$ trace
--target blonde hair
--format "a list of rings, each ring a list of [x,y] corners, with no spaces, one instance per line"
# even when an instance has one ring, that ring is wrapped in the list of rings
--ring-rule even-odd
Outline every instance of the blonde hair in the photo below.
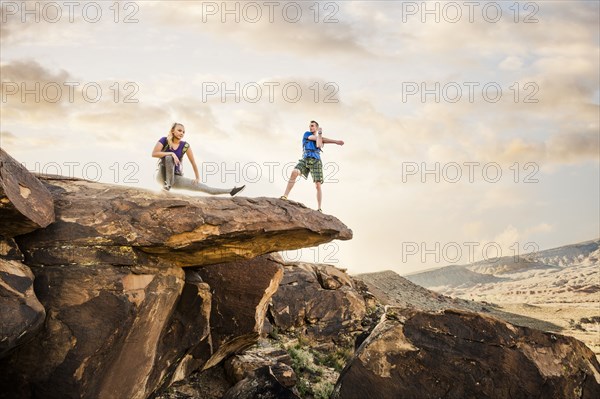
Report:
[[[185,127],[180,123],[174,122],[167,136],[167,140],[169,148],[173,148],[173,136],[174,131],[177,126],[180,126]]]

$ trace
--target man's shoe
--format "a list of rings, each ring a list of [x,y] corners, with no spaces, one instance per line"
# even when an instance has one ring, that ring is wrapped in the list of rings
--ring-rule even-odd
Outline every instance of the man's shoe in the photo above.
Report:
[[[244,190],[245,189],[245,185],[240,187],[239,188],[235,187],[231,190],[230,194],[231,196],[235,196],[238,193]]]
[[[281,196],[280,199],[283,200],[287,201],[289,199],[285,196]]]
[[[321,213],[323,213],[322,209],[320,207],[317,211]]]

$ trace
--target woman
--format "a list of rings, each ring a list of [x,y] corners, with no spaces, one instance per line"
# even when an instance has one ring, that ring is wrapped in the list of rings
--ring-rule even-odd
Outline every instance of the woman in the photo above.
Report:
[[[198,170],[192,150],[188,143],[182,140],[185,133],[185,129],[183,125],[179,123],[174,123],[167,137],[162,137],[155,146],[152,153],[152,157],[161,158],[159,172],[157,175],[157,181],[163,185],[163,190],[168,191],[172,188],[177,188],[203,192],[214,195],[228,193],[233,196],[242,191],[246,185],[229,189],[221,189],[210,187],[201,183]],[[182,166],[183,157],[186,153],[191,163],[195,174],[195,179],[192,179],[183,177]]]

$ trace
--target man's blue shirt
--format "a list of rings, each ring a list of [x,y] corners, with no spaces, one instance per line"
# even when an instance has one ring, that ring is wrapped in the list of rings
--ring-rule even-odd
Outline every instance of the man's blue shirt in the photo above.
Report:
[[[315,158],[320,160],[320,155],[321,149],[317,148],[316,142],[307,138],[314,134],[309,131],[304,133],[302,141],[303,145],[303,158]]]

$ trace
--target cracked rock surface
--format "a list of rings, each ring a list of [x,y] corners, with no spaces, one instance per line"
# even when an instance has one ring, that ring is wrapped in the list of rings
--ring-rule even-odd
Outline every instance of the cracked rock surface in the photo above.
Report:
[[[340,376],[332,398],[359,399],[370,397],[385,398],[400,397],[443,398],[600,398],[600,367],[594,353],[582,343],[573,338],[512,325],[491,317],[465,311],[447,310],[435,312],[390,308],[382,320],[360,347]]]

